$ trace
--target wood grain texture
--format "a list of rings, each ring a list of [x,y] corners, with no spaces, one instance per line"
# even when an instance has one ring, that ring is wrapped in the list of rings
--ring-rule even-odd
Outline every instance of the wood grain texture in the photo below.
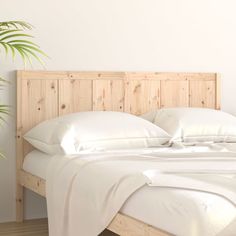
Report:
[[[21,170],[19,174],[19,179],[22,186],[27,188],[40,195],[44,197],[46,197],[46,184],[45,180],[29,173],[24,171],[25,170]]]
[[[206,81],[215,81],[215,77],[216,73],[188,73],[164,72],[125,72],[126,76],[129,80],[131,78],[136,80],[136,79],[140,80],[138,79],[144,80],[142,79],[149,80],[155,80],[164,81],[170,80],[181,81],[185,80],[192,81],[197,80],[197,81],[201,80]]]
[[[21,105],[22,109],[21,118],[22,124],[22,129],[23,135],[30,129],[39,123],[45,120],[53,118],[58,116],[58,88],[57,81],[44,79],[42,80],[32,80],[24,79],[20,82],[22,83],[21,92],[22,96],[21,101],[22,101]],[[25,142],[24,143],[23,151],[24,149],[24,156],[31,150],[30,146]]]
[[[59,115],[69,114],[70,113],[82,111],[91,111],[92,109],[92,80],[83,80],[85,79],[77,80],[73,79],[67,80],[58,80],[59,86],[59,94],[60,96],[58,97],[59,101]]]
[[[213,81],[190,81],[190,106],[192,107],[196,107],[209,108],[216,107],[216,83]]]
[[[107,80],[101,79],[103,80],[99,80],[95,79],[97,80],[93,80],[93,109],[91,110],[98,111],[123,111],[124,103],[124,81],[122,80]]]
[[[24,152],[23,147],[24,149],[23,138],[23,133],[22,112],[22,72],[18,71],[17,74],[18,81],[17,82],[17,119],[16,128],[17,126],[16,135],[17,144],[16,151],[17,152],[16,159],[16,221],[18,222],[22,222],[23,220],[23,209],[24,205],[23,198],[24,200],[23,192],[24,190],[20,180],[20,175],[19,175],[22,168],[24,157]]]
[[[187,80],[179,80],[181,81],[173,80],[168,80],[170,79],[161,81],[161,108],[170,107],[189,107],[189,81]]]
[[[221,108],[221,75],[217,73],[216,75],[215,73],[216,78],[215,82],[216,86],[215,84],[216,88],[216,109],[220,110]]]
[[[132,80],[127,80],[125,84],[125,112],[132,113],[130,114],[140,115],[145,113],[151,110],[159,109],[160,105],[160,81],[154,80],[136,80],[130,79]]]
[[[117,214],[116,216],[111,223],[107,228],[113,232],[123,236],[170,236],[173,234],[170,234],[154,227],[137,220],[131,217],[121,214]]]
[[[176,107],[180,106],[189,107],[207,107],[215,109],[220,109],[220,78],[218,74],[214,73],[169,73],[147,72],[75,72],[63,71],[59,72],[47,71],[17,71],[17,160],[16,164],[17,168],[16,205],[16,217],[17,221],[23,221],[23,186],[45,197],[45,181],[22,170],[24,156],[33,148],[23,140],[23,136],[30,128],[47,119],[74,112],[83,111],[102,110],[123,111],[134,114],[139,115],[148,111],[166,107]],[[162,236],[168,234],[150,226],[121,214],[117,214],[109,228],[122,235],[141,235],[145,236],[158,235]]]
[[[24,111],[24,115],[22,112],[22,122],[25,124],[23,128],[27,130],[42,121],[48,119],[58,116],[58,94],[57,81],[49,80],[46,79],[42,80],[22,80],[22,110]]]

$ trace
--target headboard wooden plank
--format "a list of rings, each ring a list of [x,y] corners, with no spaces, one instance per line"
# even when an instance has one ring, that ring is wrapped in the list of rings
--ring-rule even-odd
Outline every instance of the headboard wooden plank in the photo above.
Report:
[[[124,81],[121,77],[121,79],[115,80],[110,80],[100,79],[102,80],[97,79],[93,80],[92,88],[93,106],[92,110],[100,111],[104,111],[108,110],[113,111],[123,111],[124,109]]]
[[[189,107],[189,81],[187,80],[173,80],[169,79],[167,80],[162,80],[161,83],[161,108],[168,107]]]
[[[190,81],[190,107],[202,107],[209,108],[216,107],[216,85],[215,81]]]
[[[21,97],[22,103],[22,118],[23,130],[26,131],[37,124],[45,120],[58,116],[58,94],[57,81],[45,79],[43,80],[22,80],[22,99]]]
[[[125,84],[125,112],[126,112],[138,115],[142,114],[151,110],[158,109],[160,106],[160,81],[158,80],[149,80],[145,79],[143,80],[137,79],[133,79],[129,77]]]
[[[58,116],[58,88],[57,81],[48,79],[43,79],[27,80],[23,79],[21,82],[21,109],[22,107],[21,120],[22,124],[21,127],[23,134],[31,128],[41,122],[45,120],[53,118]],[[24,154],[28,153],[31,150],[30,145],[25,142],[24,150]]]
[[[46,71],[18,71],[17,76],[17,138],[18,154],[19,158],[18,163],[21,166],[24,156],[30,149],[28,144],[22,140],[23,135],[31,128],[40,122],[61,115],[81,111],[103,110],[122,111],[134,114],[139,115],[148,111],[165,107],[175,107],[179,106],[192,107],[204,107],[220,109],[220,82],[219,75],[215,73],[183,73],[129,72],[74,72],[64,71],[60,72]]]
[[[59,92],[58,100],[59,104],[58,108],[59,112],[59,115],[62,115],[75,112],[92,110],[92,80],[88,80],[84,79],[78,80],[70,79],[72,80],[65,79],[61,79],[63,80],[58,80]]]

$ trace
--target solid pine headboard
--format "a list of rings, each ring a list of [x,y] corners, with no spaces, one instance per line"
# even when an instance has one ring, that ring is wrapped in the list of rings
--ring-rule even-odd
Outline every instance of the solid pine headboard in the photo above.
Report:
[[[219,75],[215,73],[175,73],[111,72],[90,72],[40,71],[17,71],[17,169],[21,169],[24,156],[31,150],[30,145],[23,140],[23,135],[31,128],[42,121],[65,114],[74,112],[83,111],[103,110],[122,111],[134,114],[139,115],[148,111],[165,107],[204,107],[216,109],[220,109],[220,86]]]

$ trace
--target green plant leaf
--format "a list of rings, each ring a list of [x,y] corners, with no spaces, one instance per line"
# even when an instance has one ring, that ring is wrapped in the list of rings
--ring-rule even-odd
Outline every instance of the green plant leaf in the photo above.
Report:
[[[0,22],[0,30],[3,29],[15,28],[16,29],[25,29],[30,30],[34,27],[32,25],[24,21],[8,21],[6,22]]]
[[[13,48],[16,50],[17,50],[20,55],[25,66],[26,66],[26,62],[28,58],[27,55],[26,56],[23,50],[20,49],[22,48],[15,47],[15,48],[11,46]]]
[[[10,38],[21,37],[29,37],[33,38],[34,37],[28,34],[11,34],[9,35],[8,35],[0,39],[0,41],[3,41]]]
[[[11,49],[12,53],[12,57],[14,61],[15,55],[15,48],[11,46],[13,45],[8,44],[8,47]]]
[[[20,43],[33,45],[37,47],[38,47],[38,45],[30,41],[26,40],[11,40],[13,41],[9,41],[6,43],[11,44]]]
[[[37,61],[39,61],[42,66],[46,65],[45,64],[44,61],[31,50],[30,50],[27,48],[22,48],[22,49],[27,55],[31,54]]]
[[[48,57],[42,50],[41,51],[37,45],[35,46],[33,46],[25,44],[12,44],[12,46],[14,46],[15,48],[15,46],[19,47],[23,49],[27,49],[33,51],[31,52],[35,51],[45,56],[46,57]]]
[[[5,43],[1,43],[1,44],[4,48],[7,56],[8,53],[8,48],[6,44]]]
[[[4,123],[6,123],[6,121],[4,117],[5,116],[10,115],[9,108],[9,106],[5,105],[1,105],[0,103],[0,121],[2,121]],[[1,126],[1,122],[0,123]]]
[[[20,32],[21,31],[22,33],[22,30],[2,30],[2,32],[0,31],[1,32],[0,35],[1,36],[15,32]]]
[[[8,115],[10,114],[9,111],[9,106],[8,105],[4,105],[0,104],[0,113]]]
[[[45,57],[49,57],[39,48],[39,46],[33,42],[29,40],[24,39],[27,38],[34,37],[28,34],[22,33],[22,30],[16,29],[7,29],[0,31],[0,46],[1,44],[4,49],[7,56],[9,53],[9,48],[11,51],[13,59],[14,59],[17,51],[23,61],[25,66],[26,66],[27,62],[29,62],[32,66],[32,61],[31,59],[32,57],[36,59],[40,64],[44,66],[44,63],[40,56],[41,55]]]
[[[9,83],[10,82],[0,77],[0,89],[1,91],[1,87],[5,86],[6,82],[8,85]]]
[[[4,158],[5,159],[6,158],[4,154],[0,151],[0,158]]]
[[[0,84],[1,82],[5,83],[9,83],[10,82],[6,80],[1,77],[0,78]]]

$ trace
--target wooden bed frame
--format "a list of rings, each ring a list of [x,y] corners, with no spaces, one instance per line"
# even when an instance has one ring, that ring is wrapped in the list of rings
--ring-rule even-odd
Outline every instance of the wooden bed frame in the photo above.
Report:
[[[166,107],[204,107],[216,109],[220,109],[220,78],[218,74],[214,73],[163,73],[121,72],[85,72],[17,71],[17,170],[16,174],[17,178],[16,193],[16,220],[19,222],[23,221],[24,195],[24,187],[29,189],[45,197],[45,180],[26,172],[22,168],[23,162],[25,155],[33,149],[27,142],[23,140],[23,135],[31,128],[37,124],[47,119],[74,112],[83,111],[103,110],[122,111],[134,114],[139,115],[151,110]],[[166,236],[170,234],[125,215],[118,213],[109,226],[108,229],[122,236]]]

